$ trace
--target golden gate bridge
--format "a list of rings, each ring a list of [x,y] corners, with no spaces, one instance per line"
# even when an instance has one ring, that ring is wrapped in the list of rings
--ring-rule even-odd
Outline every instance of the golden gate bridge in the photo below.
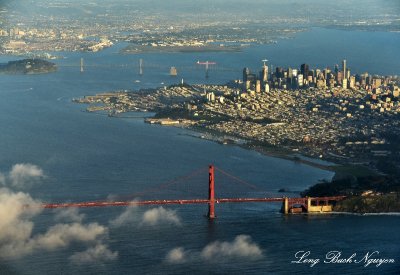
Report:
[[[71,202],[65,203],[45,203],[41,206],[48,209],[57,208],[80,207],[84,208],[89,207],[134,206],[159,205],[175,205],[198,204],[208,204],[208,212],[207,216],[211,219],[216,218],[215,209],[215,205],[225,203],[243,203],[260,202],[258,203],[278,202],[282,202],[282,212],[286,214],[288,213],[307,212],[327,212],[331,211],[332,204],[345,198],[344,196],[305,198],[271,197],[266,197],[246,198],[242,197],[226,198],[217,198],[215,192],[215,170],[244,185],[253,189],[258,189],[256,186],[230,174],[227,172],[212,165],[208,166],[208,198],[182,199],[168,199],[146,200],[134,200],[130,199],[109,201],[105,200],[101,201]],[[201,169],[179,179],[154,187],[148,189],[141,193],[137,193],[132,196],[137,196],[152,191],[163,190],[181,181],[186,181],[204,169]]]

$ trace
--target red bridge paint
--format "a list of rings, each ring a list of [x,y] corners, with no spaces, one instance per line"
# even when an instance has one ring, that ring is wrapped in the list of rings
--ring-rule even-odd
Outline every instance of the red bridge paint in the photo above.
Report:
[[[155,200],[133,201],[100,201],[84,202],[62,203],[52,203],[42,204],[42,207],[47,209],[75,207],[79,208],[94,207],[126,206],[162,205],[185,204],[209,204],[208,216],[211,220],[215,218],[215,203],[233,203],[266,202],[284,202],[286,198],[284,197],[277,197],[273,198],[269,197],[261,198],[215,198],[215,188],[214,165],[209,165],[209,194],[208,199],[168,200]],[[316,201],[317,205],[321,202],[338,201],[344,199],[346,196],[336,196],[332,197],[315,197],[311,198],[312,201]],[[297,205],[307,205],[307,198],[288,198],[288,203],[290,207]]]
[[[187,204],[210,204],[210,200],[206,199],[192,199],[190,200],[156,200],[134,201],[101,201],[69,203],[50,203],[41,205],[44,208],[59,208],[76,207],[80,208],[91,207],[122,206],[134,206],[157,205]],[[214,199],[215,203],[233,203],[266,202],[283,202],[285,198],[283,197],[276,197],[274,198],[226,198]],[[333,197],[313,197],[312,200],[325,201],[336,201],[341,200],[345,198],[345,196],[337,196]],[[294,204],[304,204],[308,198],[289,198],[289,203]]]

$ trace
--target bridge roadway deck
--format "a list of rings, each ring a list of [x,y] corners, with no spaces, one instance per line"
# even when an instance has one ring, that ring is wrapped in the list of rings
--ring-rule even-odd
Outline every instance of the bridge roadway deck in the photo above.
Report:
[[[162,205],[185,204],[207,204],[211,201],[207,199],[191,199],[189,200],[155,200],[133,201],[101,201],[83,202],[61,203],[52,203],[42,204],[42,208],[60,208],[75,207],[79,208],[90,207],[97,207],[120,206],[133,206],[156,205]],[[283,197],[277,197],[275,198],[225,198],[215,199],[215,203],[235,203],[258,202],[283,202],[285,198]],[[323,201],[334,200],[338,200],[343,199],[343,196],[336,197],[326,197],[310,198],[313,200],[319,200]],[[289,198],[289,201],[298,202],[303,201],[308,199],[306,198]]]

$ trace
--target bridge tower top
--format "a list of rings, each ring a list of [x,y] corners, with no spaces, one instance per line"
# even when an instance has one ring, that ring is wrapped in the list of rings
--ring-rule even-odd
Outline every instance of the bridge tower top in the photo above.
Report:
[[[81,73],[84,72],[84,60],[82,57],[80,60],[80,71]]]

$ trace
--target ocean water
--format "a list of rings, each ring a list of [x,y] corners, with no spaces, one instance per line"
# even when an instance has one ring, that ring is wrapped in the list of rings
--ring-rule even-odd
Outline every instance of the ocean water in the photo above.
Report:
[[[282,187],[295,191],[301,191],[322,179],[331,179],[332,173],[290,161],[269,157],[234,146],[224,146],[213,142],[192,137],[189,130],[144,124],[142,119],[120,119],[84,112],[86,106],[72,103],[72,98],[120,89],[134,89],[154,87],[176,83],[182,78],[189,83],[224,83],[232,79],[240,79],[242,67],[259,68],[264,57],[279,66],[294,66],[306,62],[313,66],[323,66],[338,63],[345,57],[353,71],[396,75],[400,72],[398,44],[400,33],[384,33],[350,32],[321,29],[314,29],[273,45],[251,47],[240,53],[211,53],[122,55],[117,52],[124,45],[119,45],[98,53],[64,53],[65,59],[54,61],[60,66],[58,72],[45,75],[10,76],[0,75],[0,172],[6,174],[16,163],[31,163],[43,169],[46,177],[25,192],[43,202],[89,201],[113,198],[146,199],[207,198],[207,167],[210,163],[258,187],[255,191],[245,187],[219,173],[216,174],[217,197],[282,196],[276,191]],[[251,203],[247,204],[220,204],[216,206],[217,219],[210,221],[205,217],[207,205],[186,205],[158,207],[138,207],[127,212],[126,222],[117,227],[112,221],[125,212],[125,208],[91,208],[78,210],[84,215],[83,224],[97,223],[106,228],[108,233],[95,242],[73,242],[66,247],[49,251],[38,249],[27,255],[16,258],[0,258],[0,274],[7,274],[226,274],[289,274],[295,272],[299,274],[321,273],[334,274],[341,272],[348,274],[399,274],[400,219],[398,215],[367,216],[351,215],[315,215],[284,216],[279,213],[280,204]],[[306,264],[294,264],[296,251],[311,251],[311,256],[324,259],[326,252],[340,250],[345,258],[354,253],[360,258],[368,252],[379,251],[381,258],[394,258],[397,262],[380,266],[356,264],[328,264],[320,263],[313,267]],[[103,258],[79,264],[73,261],[73,255],[95,246],[99,241],[119,256],[107,261]],[[56,210],[45,210],[34,218],[33,236],[39,236],[58,223]],[[161,221],[155,224],[145,223],[144,215],[150,211],[172,214],[180,220]],[[158,192],[140,193],[198,170],[203,168],[202,172]],[[204,71],[200,68],[191,68],[197,60],[217,61],[219,67],[210,71],[210,78],[204,80]],[[176,248],[181,248],[182,261],[168,262],[167,253]],[[181,68],[178,79],[168,76],[169,66]],[[144,61],[144,75],[138,76],[137,64],[141,57]],[[80,57],[85,58],[85,73],[79,73]],[[12,56],[1,56],[0,62],[16,59]],[[242,242],[234,239],[241,235],[249,236]],[[207,257],[206,248],[213,248],[211,257]]]

